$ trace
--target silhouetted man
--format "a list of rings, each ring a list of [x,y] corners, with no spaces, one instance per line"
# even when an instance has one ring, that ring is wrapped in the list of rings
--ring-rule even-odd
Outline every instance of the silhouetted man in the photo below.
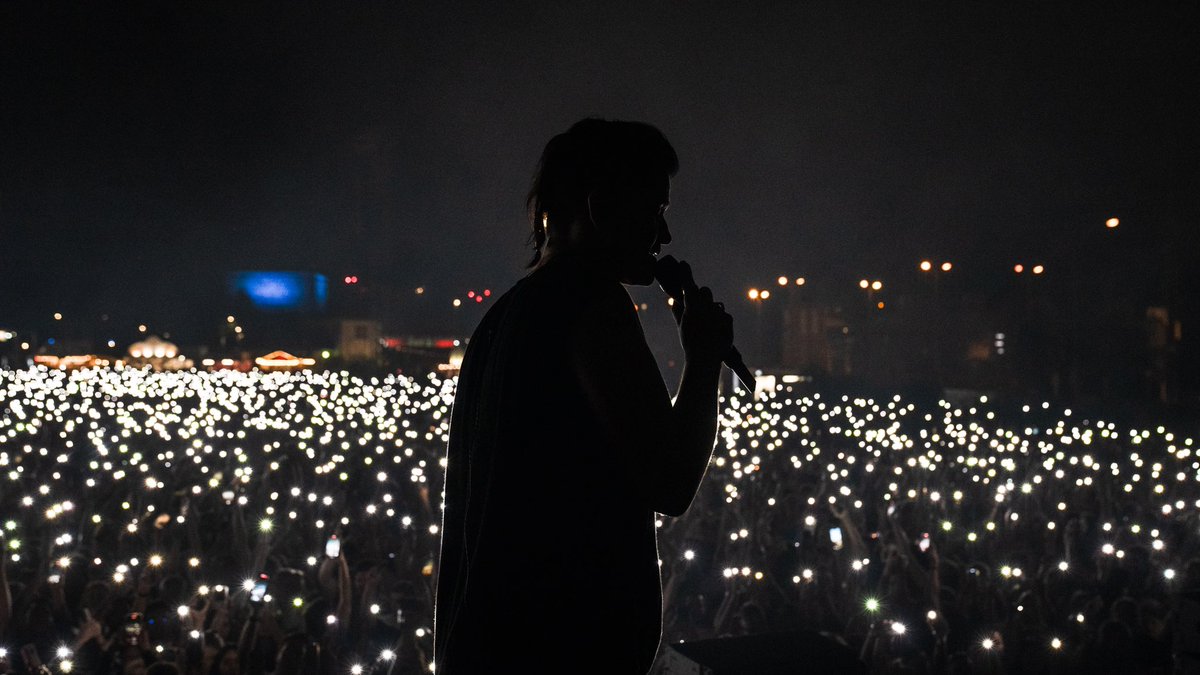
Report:
[[[544,150],[528,201],[536,250],[529,273],[495,303],[474,333],[464,357],[451,423],[435,623],[435,662],[438,675],[473,673],[646,673],[654,660],[661,633],[661,593],[655,534],[655,512],[678,516],[687,509],[706,470],[715,441],[720,362],[732,343],[731,319],[707,288],[691,288],[678,315],[686,363],[674,404],[646,344],[633,302],[621,284],[650,285],[656,256],[671,239],[665,218],[671,178],[679,167],[675,151],[656,128],[638,123],[587,119],[552,139]]]

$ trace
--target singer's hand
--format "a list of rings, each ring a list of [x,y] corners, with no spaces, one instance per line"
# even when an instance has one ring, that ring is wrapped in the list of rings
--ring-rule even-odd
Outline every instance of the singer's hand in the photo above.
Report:
[[[680,336],[686,359],[690,361],[720,363],[732,347],[733,338],[732,318],[724,309],[723,304],[714,302],[711,291],[708,287],[697,287],[685,284],[683,293],[684,305],[680,328]]]

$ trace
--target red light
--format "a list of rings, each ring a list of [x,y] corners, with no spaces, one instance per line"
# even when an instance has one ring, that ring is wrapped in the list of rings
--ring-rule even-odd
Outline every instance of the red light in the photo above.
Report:
[[[434,342],[435,348],[442,349],[449,349],[455,346],[453,339],[439,339]]]
[[[483,296],[476,296],[475,299],[477,303],[482,303],[483,299]]]
[[[486,296],[490,296],[492,294],[491,293],[490,289],[485,289],[483,293],[485,297]]]
[[[352,275],[344,277],[344,283],[348,285],[353,284],[357,284],[359,280],[356,275]]]
[[[469,291],[467,295],[468,298],[474,298],[476,295],[474,291],[472,290],[473,291]]]

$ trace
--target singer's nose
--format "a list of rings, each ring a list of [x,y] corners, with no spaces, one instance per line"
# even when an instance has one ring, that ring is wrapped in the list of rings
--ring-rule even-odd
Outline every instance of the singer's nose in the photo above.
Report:
[[[657,245],[662,246],[670,243],[672,239],[665,217],[660,216],[657,239]]]

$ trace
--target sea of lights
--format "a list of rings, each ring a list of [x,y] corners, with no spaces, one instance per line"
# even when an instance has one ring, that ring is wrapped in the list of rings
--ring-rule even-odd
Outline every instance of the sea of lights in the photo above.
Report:
[[[212,576],[202,550],[184,550],[175,559],[154,548],[155,532],[186,525],[177,496],[209,497],[242,514],[253,536],[267,542],[308,529],[307,565],[322,561],[324,536],[359,519],[420,536],[423,564],[409,571],[415,583],[430,584],[437,555],[440,514],[420,502],[441,488],[455,380],[440,376],[359,378],[345,373],[176,372],[98,369],[67,372],[33,368],[0,372],[0,487],[6,561],[18,571],[32,550],[27,541],[48,543],[60,569],[69,566],[75,538],[85,523],[115,540],[97,549],[129,553],[90,559],[93,575],[121,585],[136,580],[139,566],[178,565],[199,596],[217,587],[244,588],[243,578]],[[1053,530],[1067,519],[1071,499],[1106,484],[1130,504],[1150,505],[1145,520],[1111,519],[1095,555],[1121,560],[1132,541],[1151,550],[1163,583],[1172,583],[1180,565],[1168,534],[1170,522],[1200,513],[1200,463],[1192,438],[1178,438],[1164,427],[1134,430],[1037,403],[1007,417],[990,408],[986,397],[962,406],[943,401],[922,409],[898,396],[883,400],[802,393],[782,384],[764,401],[735,396],[723,400],[718,443],[696,504],[722,503],[721,530],[701,554],[679,525],[703,516],[698,506],[680,518],[658,517],[663,576],[697,564],[726,584],[783,584],[800,593],[826,579],[815,565],[801,563],[782,571],[771,560],[770,549],[797,537],[797,530],[817,531],[837,523],[836,513],[856,514],[904,503],[919,505],[936,546],[989,553],[988,543],[1034,527]],[[886,617],[890,608],[864,584],[872,559],[850,541],[837,555],[840,579],[861,612]],[[1021,583],[1025,567],[999,558],[994,568],[1005,583]],[[390,647],[355,660],[355,665],[396,658]],[[429,644],[433,633],[425,625],[414,627],[414,637]],[[284,475],[293,483],[271,490],[257,488]],[[70,650],[57,658],[60,671],[71,669]],[[789,513],[789,523],[771,522],[770,512]],[[987,651],[1001,643],[990,636],[979,643]],[[1074,566],[1055,560],[1059,573],[1071,574]],[[1038,504],[1049,504],[1048,517],[1035,516]],[[920,608],[932,624],[939,615],[934,609]],[[1047,636],[1047,645],[1058,651],[1064,641]],[[893,635],[903,637],[905,623],[894,622]],[[274,599],[300,608],[302,598]],[[794,487],[820,482],[817,491]]]

